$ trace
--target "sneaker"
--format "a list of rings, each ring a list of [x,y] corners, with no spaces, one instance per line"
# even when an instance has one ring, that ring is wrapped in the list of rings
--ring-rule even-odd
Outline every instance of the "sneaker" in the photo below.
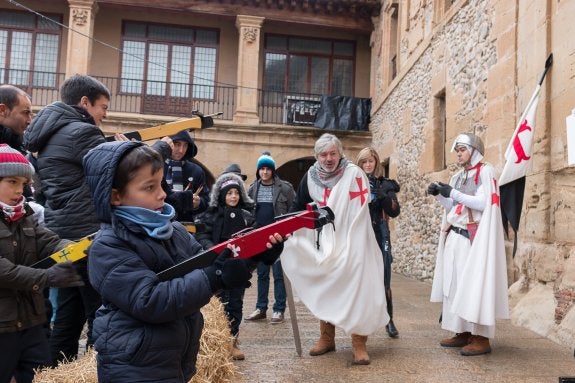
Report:
[[[266,318],[266,311],[258,308],[244,319],[247,321],[254,321],[261,320]]]
[[[284,321],[284,314],[281,312],[273,312],[271,319],[271,324],[276,324],[283,323]]]

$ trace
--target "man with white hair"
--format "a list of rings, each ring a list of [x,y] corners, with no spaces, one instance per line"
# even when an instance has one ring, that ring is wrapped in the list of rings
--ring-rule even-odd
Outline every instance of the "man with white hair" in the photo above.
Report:
[[[461,168],[451,179],[449,183],[432,182],[426,191],[437,199],[445,208],[442,223],[431,295],[431,302],[443,302],[442,319],[442,328],[457,333],[453,337],[441,340],[440,345],[444,347],[461,347],[460,354],[466,356],[480,355],[492,352],[489,339],[494,337],[496,319],[505,319],[509,318],[508,307],[506,261],[499,197],[499,187],[493,166],[482,161],[484,153],[484,145],[479,137],[470,133],[464,133],[457,136],[451,149],[457,153],[458,164]]]
[[[304,210],[307,203],[313,202],[330,208],[334,214],[334,225],[325,225],[319,234],[309,230],[296,231],[286,245],[281,261],[285,272],[298,296],[313,314],[320,319],[320,337],[309,353],[314,357],[335,350],[335,327],[339,327],[352,337],[353,364],[366,365],[370,363],[366,348],[367,337],[390,322],[387,310],[383,273],[384,269],[382,256],[372,228],[369,210],[370,195],[368,178],[361,168],[345,158],[340,140],[332,134],[325,133],[316,141],[314,149],[316,161],[301,179],[291,211]]]

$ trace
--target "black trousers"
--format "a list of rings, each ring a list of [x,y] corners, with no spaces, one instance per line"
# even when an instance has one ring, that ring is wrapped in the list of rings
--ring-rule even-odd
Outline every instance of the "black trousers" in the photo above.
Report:
[[[90,284],[85,281],[86,285],[81,287],[58,288],[56,314],[49,342],[52,364],[55,368],[58,362],[66,359],[71,360],[77,358],[78,352],[79,340],[86,321],[88,325],[87,338],[87,346],[93,345],[94,341],[92,337],[92,326],[96,311],[102,303],[99,295]]]
[[[237,337],[239,333],[239,327],[242,320],[243,312],[243,301],[245,289],[241,289],[223,290],[218,295],[218,297],[222,303],[231,327],[231,336]]]
[[[0,333],[0,383],[10,383],[12,377],[15,377],[17,383],[32,383],[34,376],[34,369],[46,367],[50,365],[50,357],[45,327],[42,324],[25,330],[12,333]]]

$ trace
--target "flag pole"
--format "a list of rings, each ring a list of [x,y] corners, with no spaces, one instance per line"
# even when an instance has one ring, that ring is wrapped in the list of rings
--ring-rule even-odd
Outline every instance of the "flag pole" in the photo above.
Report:
[[[547,73],[553,63],[553,54],[551,53],[548,57],[545,62],[545,67],[538,82],[535,90],[523,112],[511,137],[515,137],[516,134],[532,105],[535,101],[539,95],[542,84]],[[505,157],[509,156],[509,152],[511,149],[513,140],[511,140],[505,152]]]

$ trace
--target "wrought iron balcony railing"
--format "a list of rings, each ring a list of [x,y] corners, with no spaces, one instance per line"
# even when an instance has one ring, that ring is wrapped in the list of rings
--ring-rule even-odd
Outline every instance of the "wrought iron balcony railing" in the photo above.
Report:
[[[190,116],[194,109],[206,114],[223,112],[222,119],[232,121],[236,106],[237,88],[232,86],[217,86],[129,79],[123,79],[115,77],[93,76],[109,88],[111,95],[109,107],[110,112],[145,114],[168,116]],[[258,89],[257,108],[261,123],[292,125],[313,125],[321,96],[320,94],[293,93],[270,91],[266,91]],[[58,90],[65,79],[65,73],[35,72],[0,68],[0,75],[4,82],[19,86],[31,96],[33,105],[42,107],[60,99]]]

